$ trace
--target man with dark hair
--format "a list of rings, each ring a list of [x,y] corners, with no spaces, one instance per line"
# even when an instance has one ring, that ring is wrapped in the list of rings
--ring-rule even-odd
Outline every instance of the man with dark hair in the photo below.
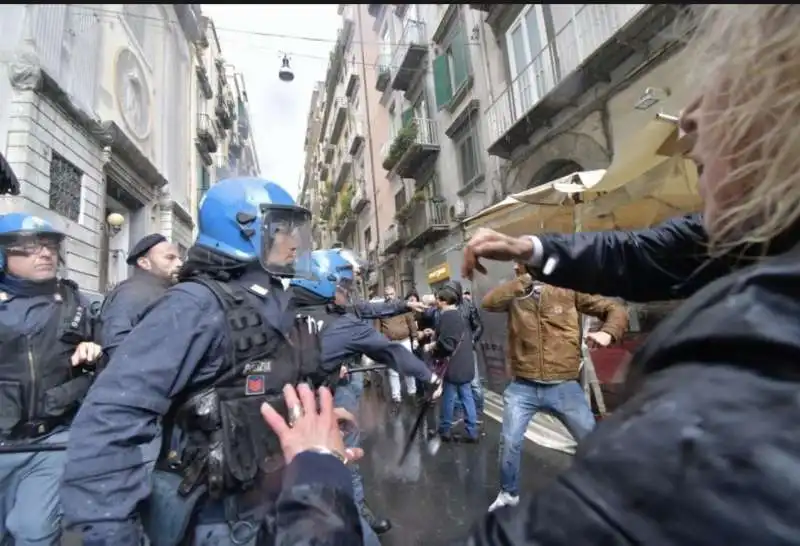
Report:
[[[472,349],[472,353],[474,365],[474,375],[470,385],[476,409],[478,422],[482,422],[484,403],[483,389],[479,371],[477,354],[475,349],[483,333],[483,326],[478,309],[472,301],[470,291],[463,291],[460,281],[454,280],[445,284],[445,287],[449,287],[458,295],[458,301],[457,308],[463,318],[468,326],[471,334],[470,345]],[[460,400],[456,400],[456,412],[463,413],[464,407]]]
[[[503,423],[500,472],[501,490],[490,510],[506,505],[516,505],[519,501],[519,474],[520,454],[526,428],[537,411],[547,411],[560,419],[578,442],[594,428],[595,420],[579,381],[581,365],[581,313],[596,317],[603,322],[600,330],[586,334],[586,341],[597,346],[607,346],[620,338],[629,324],[625,306],[613,300],[544,284],[527,273],[523,264],[514,263],[515,278],[494,288],[483,297],[482,306],[486,311],[508,313],[507,374],[511,380],[503,394]]]
[[[474,377],[474,366],[470,341],[471,333],[469,326],[458,308],[461,296],[453,285],[446,285],[436,293],[440,313],[436,328],[435,340],[427,344],[425,349],[431,356],[436,373],[443,376],[444,382],[443,387],[440,420],[438,428],[438,432],[443,442],[452,440],[451,431],[456,400],[460,401],[464,409],[466,436],[465,441],[477,443],[479,436],[475,403],[470,385]]]

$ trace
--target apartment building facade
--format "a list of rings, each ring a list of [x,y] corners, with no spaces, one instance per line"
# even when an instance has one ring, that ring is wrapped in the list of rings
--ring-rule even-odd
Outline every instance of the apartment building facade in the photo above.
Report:
[[[448,279],[459,277],[465,233],[461,221],[509,195],[577,171],[605,168],[657,113],[676,114],[688,100],[689,91],[676,53],[680,48],[672,24],[678,8],[666,5],[553,5],[549,4],[469,5],[401,5],[367,4],[354,14],[356,40],[338,57],[334,50],[326,84],[320,90],[322,109],[317,169],[307,172],[326,174],[326,154],[333,154],[329,120],[354,117],[366,123],[364,152],[368,207],[376,213],[359,216],[359,222],[370,222],[370,239],[377,248],[371,255],[380,275],[372,280],[395,286],[399,291],[432,291]],[[357,46],[367,54],[356,106],[347,96],[341,80],[347,68],[338,73],[333,61],[340,58],[358,63],[358,56],[346,55]],[[359,244],[340,223],[325,223],[326,247],[337,241]],[[500,263],[472,287],[479,294],[511,274]],[[331,192],[320,194],[332,200]],[[339,8],[345,14],[349,4]],[[357,233],[367,225],[359,223]]]
[[[423,292],[433,290],[449,279],[458,277],[458,256],[463,234],[459,226],[471,208],[483,207],[494,183],[487,175],[488,161],[485,153],[488,131],[482,111],[488,93],[487,54],[483,37],[483,13],[466,5],[373,5],[368,6],[381,46],[380,58],[376,63],[379,102],[389,116],[388,131],[382,138],[381,164],[384,184],[393,197],[392,221],[383,237],[382,255],[386,281],[405,293],[413,288]]]
[[[375,93],[370,87],[375,77],[368,64],[373,59],[378,45],[363,24],[370,22],[366,5],[342,5],[338,6],[342,21],[336,44],[331,54],[325,81],[319,83],[313,94],[309,112],[305,146],[306,160],[300,194],[301,201],[311,208],[314,215],[315,244],[321,248],[328,248],[337,243],[354,250],[375,265],[379,262],[378,250],[382,211],[376,206],[376,165],[380,162],[375,156],[380,150],[380,142],[375,148],[375,139],[370,137],[387,117],[376,117],[380,112],[370,95]],[[370,275],[368,284],[373,291],[378,289],[379,277],[376,270]]]
[[[680,49],[675,19],[680,7],[660,4],[604,4],[600,5],[542,4],[496,6],[472,4],[485,13],[486,35],[493,38],[495,48],[490,48],[488,101],[484,111],[489,132],[486,147],[490,161],[499,161],[498,194],[505,195],[537,186],[573,172],[607,168],[615,158],[625,156],[640,131],[660,113],[676,115],[691,98],[682,59],[675,55]],[[480,294],[511,274],[506,268],[493,263],[488,276],[477,279],[476,292]]]
[[[103,292],[127,276],[126,254],[131,244],[148,232],[161,231],[183,246],[189,245],[193,224],[189,210],[191,141],[189,135],[192,111],[187,106],[191,84],[191,46],[200,36],[200,5],[79,5],[21,4],[0,7],[0,50],[4,62],[0,64],[0,144],[21,182],[21,193],[12,208],[43,216],[67,234],[65,262],[69,275],[88,291]],[[109,226],[105,220],[111,212],[123,214],[123,226]]]
[[[194,82],[192,98],[194,117],[195,153],[192,160],[192,171],[197,179],[196,190],[191,196],[192,202],[191,210],[196,217],[201,200],[212,184],[222,179],[237,176],[257,176],[260,171],[250,119],[248,98],[243,76],[224,57],[213,20],[203,16],[200,23],[203,29],[202,38],[194,46]]]

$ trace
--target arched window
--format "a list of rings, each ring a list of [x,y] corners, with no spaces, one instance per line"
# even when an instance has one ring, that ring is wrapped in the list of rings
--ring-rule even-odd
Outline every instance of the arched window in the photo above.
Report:
[[[560,159],[549,162],[536,172],[529,183],[526,189],[533,188],[545,184],[562,177],[584,170],[582,166],[574,161],[566,159]]]

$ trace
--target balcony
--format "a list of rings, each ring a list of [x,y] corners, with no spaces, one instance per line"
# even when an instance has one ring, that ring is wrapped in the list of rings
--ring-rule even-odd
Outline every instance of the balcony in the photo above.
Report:
[[[197,137],[198,149],[201,145],[207,153],[212,154],[216,152],[218,148],[217,140],[218,136],[216,125],[209,115],[200,112],[197,116]]]
[[[241,139],[237,133],[233,132],[231,136],[229,143],[229,152],[232,156],[236,158],[240,158],[242,154],[243,148],[243,144]]]
[[[358,89],[359,80],[359,76],[354,66],[351,65],[351,68],[348,73],[345,91],[345,94],[348,99],[352,100],[355,94]]]
[[[200,90],[202,91],[203,95],[206,100],[212,100],[214,93],[208,75],[208,73],[202,61],[202,57],[198,55],[198,63],[196,66],[196,73]]]
[[[408,234],[406,246],[412,248],[421,248],[448,233],[450,228],[449,216],[446,202],[440,196],[431,198],[415,199],[409,204],[405,222]]]
[[[355,187],[350,205],[351,209],[355,214],[359,214],[366,206],[369,202],[367,196],[365,180],[361,179],[355,181]]]
[[[403,178],[415,178],[420,168],[426,164],[429,159],[438,155],[440,149],[437,123],[433,120],[422,118],[412,118],[408,124],[401,130],[391,143],[387,143],[382,150],[384,154],[382,164],[384,169]]]
[[[330,144],[321,144],[322,154],[324,161],[324,163],[329,165],[332,162],[336,148]]]
[[[384,256],[388,256],[398,253],[403,247],[404,239],[402,226],[397,224],[393,224],[385,231],[381,239],[382,253]]]
[[[331,144],[337,144],[342,132],[347,115],[348,104],[346,99],[342,97],[336,97],[332,106],[333,114],[333,120],[330,135],[330,140]]]
[[[352,166],[352,157],[346,154],[341,154],[334,171],[334,191],[338,191],[343,187],[344,183],[348,178],[350,174]]]
[[[353,234],[356,223],[356,217],[350,209],[347,209],[345,213],[343,213],[339,221],[338,226],[337,239],[342,242],[345,242],[349,236]]]
[[[397,68],[393,75],[392,88],[396,90],[407,91],[418,74],[422,73],[423,61],[428,50],[424,22],[409,19],[406,22],[400,43],[395,46],[392,58],[392,65]]]
[[[226,130],[232,129],[234,120],[227,103],[222,96],[218,96],[215,107],[215,114],[222,128]]]
[[[361,148],[365,140],[364,132],[360,122],[356,122],[350,135],[350,140],[348,150],[351,156],[356,156]]]
[[[321,162],[318,164],[319,174],[321,179],[323,179],[327,180],[330,172],[330,169],[328,164]]]
[[[674,15],[674,8],[664,4],[584,4],[575,15],[517,76],[486,111],[492,144],[487,148],[490,155],[510,159],[514,150],[528,143],[531,135],[564,109],[575,105],[580,97],[596,85],[604,81],[626,60],[636,53],[642,54],[642,61],[652,53],[647,46],[648,42],[664,29]]]
[[[386,52],[381,52],[377,57],[375,64],[377,74],[375,89],[382,93],[385,91],[391,78],[391,54]]]

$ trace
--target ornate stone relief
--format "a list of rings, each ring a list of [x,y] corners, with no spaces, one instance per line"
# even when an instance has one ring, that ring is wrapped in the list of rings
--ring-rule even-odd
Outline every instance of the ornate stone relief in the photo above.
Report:
[[[144,140],[149,136],[151,115],[150,93],[141,63],[133,52],[128,49],[123,49],[118,55],[115,70],[115,82],[117,102],[124,121],[127,127],[138,140]]]

